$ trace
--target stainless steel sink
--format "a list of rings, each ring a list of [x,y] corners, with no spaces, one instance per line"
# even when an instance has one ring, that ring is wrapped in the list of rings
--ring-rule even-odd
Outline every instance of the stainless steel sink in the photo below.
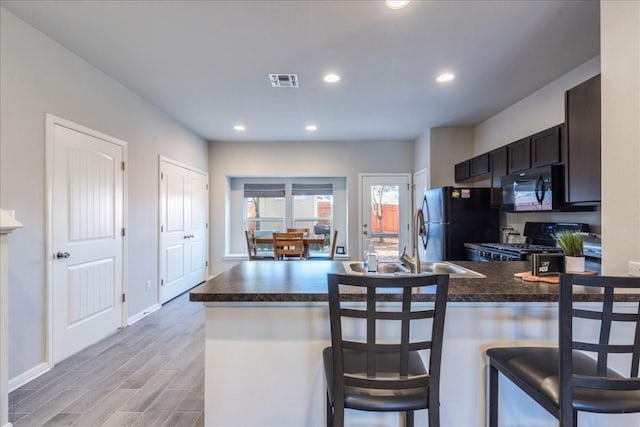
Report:
[[[458,265],[444,261],[436,262],[424,261],[420,263],[421,267],[421,274],[449,274],[450,278],[485,278],[486,276]],[[344,261],[343,264],[345,269],[348,274],[367,274],[390,275],[401,275],[412,274],[409,269],[399,262],[379,262],[377,272],[367,272],[362,261]]]
[[[442,262],[425,262],[420,262],[421,272],[425,272],[440,274],[463,274],[467,271],[465,269],[459,266],[448,263]]]
[[[407,273],[410,271],[400,263],[386,262],[378,262],[377,274],[393,274],[399,272],[403,273]],[[348,273],[361,273],[376,274],[367,272],[364,266],[364,262],[344,262],[345,268]]]

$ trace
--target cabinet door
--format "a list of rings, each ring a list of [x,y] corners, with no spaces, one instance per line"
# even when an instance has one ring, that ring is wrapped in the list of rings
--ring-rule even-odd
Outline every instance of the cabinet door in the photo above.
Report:
[[[455,180],[456,182],[463,181],[469,178],[470,176],[470,164],[469,160],[467,160],[462,162],[455,165],[454,170]]]
[[[490,198],[491,202],[491,206],[500,206],[502,202],[501,177],[507,174],[507,147],[504,146],[489,152],[490,159],[491,181],[491,193]]]
[[[470,177],[475,177],[487,174],[489,173],[489,153],[485,153],[470,159],[469,169],[470,171]]]
[[[531,144],[532,166],[535,167],[539,167],[559,163],[561,160],[561,130],[562,126],[558,125],[536,134],[531,137]]]
[[[508,172],[511,173],[529,169],[531,168],[530,143],[530,138],[528,137],[512,143],[507,146],[508,154]]]
[[[566,185],[565,198],[567,203],[581,203],[600,202],[601,198],[601,123],[600,74],[565,92],[565,115],[567,138]]]

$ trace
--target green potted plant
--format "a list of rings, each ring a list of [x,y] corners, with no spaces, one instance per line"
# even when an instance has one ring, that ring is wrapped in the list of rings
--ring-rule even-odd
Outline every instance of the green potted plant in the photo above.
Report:
[[[565,272],[584,272],[584,267],[585,259],[583,255],[583,236],[580,232],[565,231],[555,235],[555,239],[565,255]]]

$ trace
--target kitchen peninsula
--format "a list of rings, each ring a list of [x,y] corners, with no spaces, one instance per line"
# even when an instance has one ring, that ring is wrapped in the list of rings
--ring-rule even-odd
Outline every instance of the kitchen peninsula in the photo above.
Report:
[[[241,263],[192,290],[190,300],[204,303],[206,307],[205,356],[205,426],[322,426],[325,422],[325,387],[322,368],[321,351],[330,341],[325,275],[329,272],[344,272],[343,262],[334,261],[300,262],[286,261],[250,261]],[[444,336],[441,389],[441,426],[482,426],[485,421],[485,349],[495,345],[532,344],[555,344],[557,339],[557,285],[522,281],[513,277],[514,273],[528,270],[529,263],[524,261],[483,263],[461,261],[455,263],[488,276],[484,278],[451,278]],[[553,418],[507,382],[501,382],[501,426],[553,425]],[[359,425],[400,426],[399,414],[371,414],[347,411],[347,419]],[[638,426],[640,420],[637,415],[603,417],[584,413],[581,419],[588,418],[592,425]],[[584,293],[578,297],[587,304],[598,299],[598,294]],[[417,424],[426,423],[426,410],[415,413]],[[619,300],[638,301],[638,295],[618,295]],[[361,295],[353,294],[354,301],[362,300]]]

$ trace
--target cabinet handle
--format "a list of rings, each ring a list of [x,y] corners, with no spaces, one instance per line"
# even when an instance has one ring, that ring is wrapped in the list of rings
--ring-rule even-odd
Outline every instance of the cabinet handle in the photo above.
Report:
[[[66,252],[57,252],[56,254],[56,258],[61,259],[61,258],[65,258],[65,259],[70,257],[70,253]]]

